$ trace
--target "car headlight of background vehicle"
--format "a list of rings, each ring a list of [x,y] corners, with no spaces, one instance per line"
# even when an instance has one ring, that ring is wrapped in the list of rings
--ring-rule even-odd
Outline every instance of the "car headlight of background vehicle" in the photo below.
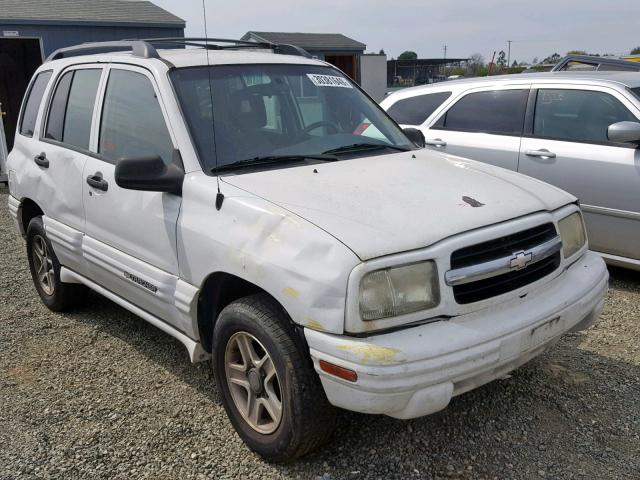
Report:
[[[562,244],[564,258],[569,258],[581,249],[586,244],[586,235],[584,226],[582,216],[578,211],[562,219],[558,223]]]
[[[434,307],[439,304],[439,292],[436,266],[433,261],[424,261],[424,262],[372,271],[363,276],[360,283],[359,302],[360,313],[362,320],[375,320],[414,312]]]

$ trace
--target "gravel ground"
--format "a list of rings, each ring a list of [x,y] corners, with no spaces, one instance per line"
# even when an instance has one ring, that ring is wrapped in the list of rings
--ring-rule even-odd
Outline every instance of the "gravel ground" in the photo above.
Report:
[[[0,195],[0,478],[300,478],[304,479],[469,478],[501,479],[506,478],[640,478],[640,274],[611,269],[612,281],[602,321],[586,332],[566,336],[555,348],[506,378],[454,399],[445,411],[411,422],[344,412],[331,445],[291,465],[269,465],[247,450],[227,420],[208,364],[191,365],[180,343],[97,294],[92,294],[85,308],[68,314],[53,314],[40,303],[31,282],[23,245],[15,233],[6,208],[6,191]]]

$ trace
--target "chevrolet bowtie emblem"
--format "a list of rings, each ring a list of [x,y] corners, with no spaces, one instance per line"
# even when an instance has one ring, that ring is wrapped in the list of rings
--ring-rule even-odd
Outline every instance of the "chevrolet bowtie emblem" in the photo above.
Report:
[[[519,270],[525,268],[532,260],[532,252],[526,253],[523,250],[514,254],[510,261],[510,268],[515,270]]]

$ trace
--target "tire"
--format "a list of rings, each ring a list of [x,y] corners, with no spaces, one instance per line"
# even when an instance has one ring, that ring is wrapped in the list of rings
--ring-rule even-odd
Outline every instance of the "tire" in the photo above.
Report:
[[[65,283],[61,282],[60,277],[61,266],[47,237],[41,216],[36,216],[28,223],[26,239],[29,267],[34,285],[43,303],[52,311],[65,311],[80,304],[86,296],[87,289],[84,285]]]
[[[213,356],[212,361],[216,382],[220,391],[224,407],[233,426],[249,448],[270,462],[284,462],[303,456],[327,442],[335,426],[336,409],[329,404],[313,366],[305,342],[296,334],[289,318],[281,306],[266,294],[259,294],[240,299],[231,303],[220,313],[213,332]],[[254,350],[249,357],[260,360],[256,363],[245,362],[241,345],[248,345]],[[262,404],[256,417],[254,409],[249,409],[249,398],[253,392],[254,402]],[[281,405],[279,421],[273,418],[278,416],[277,399]],[[255,367],[263,361],[261,368]],[[245,382],[241,386],[235,382]]]

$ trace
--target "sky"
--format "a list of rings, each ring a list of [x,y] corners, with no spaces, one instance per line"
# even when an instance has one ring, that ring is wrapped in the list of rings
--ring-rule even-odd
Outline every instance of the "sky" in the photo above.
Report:
[[[390,59],[407,50],[413,50],[422,58],[441,58],[446,44],[448,58],[464,58],[479,52],[489,61],[494,51],[507,50],[507,41],[511,39],[511,60],[531,62],[534,57],[542,59],[556,52],[563,56],[568,50],[584,50],[590,53],[628,54],[631,49],[640,45],[640,0],[477,0],[311,0],[205,0],[208,22],[208,36],[223,38],[239,38],[249,30],[268,31],[340,33],[366,44],[368,52],[384,49]],[[200,36],[205,33],[201,0],[151,0],[157,4],[187,21],[186,36]]]

